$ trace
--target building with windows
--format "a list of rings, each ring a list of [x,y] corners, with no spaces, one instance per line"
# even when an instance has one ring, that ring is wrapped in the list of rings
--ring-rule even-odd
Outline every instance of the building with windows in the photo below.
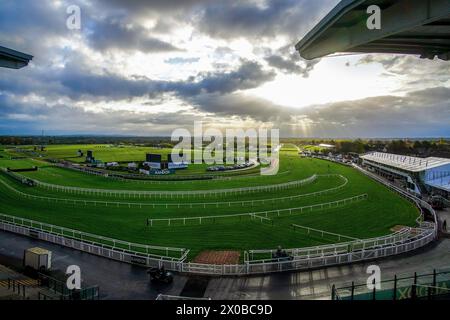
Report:
[[[434,157],[423,158],[400,155],[381,152],[373,152],[360,157],[363,166],[369,170],[387,178],[400,184],[409,191],[419,195],[430,194],[438,194],[450,199],[450,159]]]

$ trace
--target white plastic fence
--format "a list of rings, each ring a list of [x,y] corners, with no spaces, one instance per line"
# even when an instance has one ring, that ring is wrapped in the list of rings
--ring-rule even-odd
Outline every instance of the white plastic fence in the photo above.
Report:
[[[231,201],[208,202],[164,203],[145,203],[135,202],[113,201],[96,200],[88,199],[82,199],[66,198],[42,196],[26,193],[19,190],[10,185],[6,182],[0,179],[0,183],[12,191],[26,198],[50,202],[76,204],[86,205],[101,206],[137,208],[150,207],[154,208],[159,207],[167,208],[172,207],[180,208],[185,207],[191,208],[198,207],[216,207],[238,205],[242,206],[249,205],[253,206],[258,204],[271,203],[287,201],[305,197],[309,197],[318,196],[336,191],[346,186],[349,180],[340,174],[330,174],[328,175],[317,175],[317,177],[337,177],[341,179],[343,183],[335,187],[315,192],[283,197],[272,198],[251,200]]]
[[[433,229],[411,228],[406,228],[389,235],[380,237],[365,239],[360,239],[333,244],[302,248],[297,248],[284,250],[295,259],[302,259],[320,256],[327,256],[335,254],[347,253],[353,251],[362,251],[377,248],[382,248],[402,243],[408,243],[426,236],[433,234]],[[255,259],[255,256],[271,256],[278,251],[273,249],[271,250],[250,250],[248,253],[248,263],[260,263],[275,260],[273,259]]]
[[[430,211],[434,217],[434,223],[419,221],[421,228],[411,228],[386,236],[359,241],[324,246],[305,248],[290,249],[294,259],[286,261],[256,261],[233,265],[215,265],[184,262],[188,254],[188,250],[173,248],[182,254],[178,261],[170,257],[155,258],[137,251],[132,251],[108,245],[103,243],[106,238],[84,233],[88,239],[76,238],[69,232],[77,232],[77,231],[5,215],[0,215],[0,229],[32,237],[120,261],[147,266],[159,266],[164,265],[166,269],[175,271],[213,275],[239,275],[260,274],[293,270],[299,270],[330,266],[380,258],[412,251],[422,247],[435,240],[437,235],[437,221],[435,212],[427,203],[406,193],[395,186],[391,186],[384,181],[380,180],[385,185],[397,192],[417,205],[421,205]],[[55,229],[48,229],[49,226],[68,232],[55,233]],[[99,239],[99,243],[91,241],[91,237]],[[128,248],[133,250],[134,244],[128,244]],[[152,249],[159,247],[147,246]],[[140,249],[143,245],[137,245]],[[258,253],[257,249],[252,252]],[[363,169],[358,168],[366,174]]]
[[[148,225],[152,227],[156,225],[166,224],[170,226],[177,222],[182,222],[183,225],[190,221],[196,221],[200,224],[206,221],[243,217],[248,217],[254,219],[259,219],[261,222],[271,217],[278,217],[282,215],[291,215],[297,213],[309,212],[310,211],[327,209],[340,207],[358,201],[365,200],[369,197],[367,194],[363,194],[335,201],[305,206],[291,208],[268,210],[264,211],[243,213],[237,214],[203,216],[193,217],[171,218],[147,219]]]
[[[178,261],[186,255],[186,249],[182,248],[178,248],[157,246],[138,244],[88,233],[76,230],[40,222],[24,218],[4,214],[0,214],[0,221],[1,223],[29,229],[34,231],[38,234],[47,234],[74,240],[104,248],[109,248],[113,250],[127,252],[133,255],[146,256],[153,258],[168,260],[173,261]]]
[[[249,187],[222,189],[177,191],[146,191],[124,190],[99,189],[75,187],[58,185],[43,182],[34,179],[30,179],[38,186],[45,189],[55,191],[77,194],[97,195],[108,196],[138,198],[173,198],[180,199],[194,197],[221,196],[227,196],[251,193],[255,193],[265,191],[279,191],[297,187],[312,183],[317,180],[317,174],[305,179],[276,184]],[[15,174],[14,175],[21,177],[21,175]]]

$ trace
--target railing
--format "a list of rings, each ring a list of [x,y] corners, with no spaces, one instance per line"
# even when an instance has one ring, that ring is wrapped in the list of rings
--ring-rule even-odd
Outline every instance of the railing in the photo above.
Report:
[[[327,175],[316,175],[319,177],[338,177],[344,181],[341,185],[331,188],[315,192],[283,197],[272,198],[251,200],[233,201],[207,202],[169,203],[146,203],[134,202],[112,201],[80,199],[40,196],[23,192],[17,189],[0,179],[0,183],[12,191],[26,198],[44,201],[50,201],[58,203],[68,203],[85,205],[89,204],[95,206],[100,205],[118,207],[122,206],[130,208],[135,207],[141,208],[144,207],[153,207],[151,208],[161,207],[165,208],[174,207],[178,208],[185,207],[193,208],[196,207],[213,207],[238,205],[242,206],[249,205],[254,206],[258,204],[263,204],[265,203],[292,200],[300,198],[317,196],[330,193],[340,189],[347,185],[348,181],[344,176],[336,174],[331,174]]]
[[[9,278],[7,280],[7,288],[8,290],[12,290],[12,292],[20,296],[24,299],[26,298],[26,290],[27,286],[23,284],[21,280]]]
[[[200,180],[204,183],[216,183],[216,180],[234,180],[256,178],[262,178],[266,177],[259,174],[246,173],[245,175],[227,175],[226,173],[221,175],[203,175],[204,178],[198,176],[186,175],[179,175],[180,180],[173,176],[169,179],[165,179],[161,176],[153,178],[140,175],[134,179],[131,176],[129,179],[119,176],[122,174],[109,171],[102,172],[94,171],[91,169],[87,170],[83,167],[72,166],[68,167],[64,164],[58,163],[54,165],[63,169],[72,169],[82,173],[97,175],[106,179],[110,179],[119,180],[123,182],[129,182],[146,184],[169,185],[173,185],[174,183],[181,184],[189,184],[196,183]],[[284,171],[277,174],[278,176],[290,173],[290,171]],[[245,170],[256,168],[257,167],[242,169]],[[235,170],[229,173],[237,172]],[[185,180],[190,179],[192,180]]]
[[[249,187],[224,189],[199,190],[181,191],[146,191],[124,190],[99,189],[75,187],[58,185],[43,182],[33,179],[28,179],[34,182],[35,185],[49,190],[77,194],[100,195],[114,196],[141,197],[154,197],[181,198],[214,196],[225,195],[223,196],[251,193],[255,193],[265,191],[278,191],[301,186],[312,183],[317,179],[317,174],[302,180],[292,181],[278,184]],[[14,175],[21,177],[21,175],[15,174]]]
[[[340,242],[342,238],[346,239],[355,240],[361,241],[357,238],[344,235],[326,231],[325,230],[317,229],[309,227],[296,224],[292,224],[291,226],[292,226],[295,232],[298,229],[305,231],[308,235],[313,234],[317,234],[321,235],[322,238],[326,235],[334,237],[336,237]]]
[[[378,176],[354,164],[353,163],[353,167],[357,169],[364,174],[379,182],[393,191],[400,195],[417,206],[421,213],[419,217],[416,221],[419,225],[423,223],[424,215],[423,208],[427,209],[431,213],[433,217],[433,221],[435,232],[437,238],[438,230],[438,221],[436,213],[434,209],[425,201],[419,198],[392,184]]]
[[[49,294],[43,291],[39,291],[38,298],[40,300],[54,300],[56,296],[57,300],[97,300],[100,298],[99,291],[99,287],[95,286],[84,288],[77,290],[69,290],[65,282],[43,274],[39,273],[38,275],[39,281],[41,287],[44,287],[53,294]]]
[[[101,236],[76,230],[40,222],[23,218],[2,214],[0,214],[0,229],[13,232],[16,230],[22,234],[32,236],[43,240],[68,246],[75,248],[83,248],[86,246],[88,252],[100,252],[104,250],[110,254],[116,256],[114,253],[123,254],[136,257],[148,259],[174,261],[180,261],[186,257],[188,250],[181,248],[166,247],[138,244],[111,238]],[[162,254],[155,254],[158,252]]]
[[[446,270],[437,271],[433,269],[433,272],[421,274],[416,273],[412,276],[401,276],[395,275],[393,279],[384,280],[377,283],[380,289],[368,289],[367,283],[356,284],[353,282],[349,285],[337,288],[333,284],[332,291],[332,300],[393,300],[416,299],[434,299],[440,296],[450,296],[450,290],[448,288],[450,284],[450,271]]]
[[[0,172],[1,172],[13,179],[21,183],[26,183],[24,182],[31,180],[21,175],[14,172],[10,171],[6,168],[0,168]]]
[[[435,240],[437,233],[437,222],[434,210],[425,202],[419,199],[413,197],[394,186],[386,185],[385,181],[379,181],[408,199],[418,206],[423,206],[433,214],[435,223],[425,223],[420,221],[419,228],[411,228],[386,236],[358,241],[351,242],[349,248],[349,243],[308,248],[302,248],[287,250],[293,254],[293,259],[288,261],[281,261],[269,262],[265,261],[253,263],[247,263],[240,265],[214,265],[190,263],[182,263],[182,271],[196,273],[222,275],[231,275],[254,274],[308,269],[335,265],[375,259],[408,252],[422,247],[430,243]],[[407,237],[406,233],[411,233]]]
[[[339,254],[356,253],[370,250],[381,249],[393,249],[402,244],[406,244],[425,238],[433,237],[433,229],[423,229],[405,228],[405,230],[386,236],[382,237],[367,239],[356,240],[334,244],[303,248],[288,249],[284,251],[295,259],[308,259],[314,257],[325,257]],[[256,263],[273,262],[277,260],[272,258],[268,259],[255,259],[255,256],[268,255],[273,256],[277,250],[252,250],[248,252],[248,263]]]
[[[330,202],[298,207],[282,209],[278,209],[255,212],[243,213],[237,214],[204,216],[176,218],[169,218],[147,219],[147,225],[151,227],[155,226],[155,224],[162,223],[167,224],[167,226],[171,226],[178,222],[184,225],[190,221],[197,221],[200,225],[206,221],[211,221],[215,222],[219,219],[226,219],[242,217],[248,217],[252,219],[258,219],[262,222],[264,220],[272,220],[268,217],[280,216],[284,214],[293,215],[291,214],[309,212],[316,210],[320,210],[340,207],[357,201],[366,200],[368,197],[367,193],[360,195]]]
[[[386,236],[376,238],[324,246],[305,248],[299,248],[287,250],[292,254],[292,260],[286,261],[255,261],[232,265],[218,265],[184,262],[187,256],[187,250],[179,249],[182,255],[178,260],[172,257],[162,257],[158,259],[140,251],[130,251],[134,248],[141,248],[146,246],[121,241],[116,243],[127,243],[129,248],[121,248],[106,244],[104,240],[115,240],[89,234],[83,233],[87,238],[77,238],[73,235],[79,231],[43,224],[30,220],[4,215],[0,215],[0,229],[17,233],[66,246],[112,259],[144,266],[163,266],[168,270],[213,275],[238,275],[259,274],[295,270],[300,270],[323,267],[375,259],[403,253],[415,250],[424,246],[435,240],[437,233],[437,223],[435,211],[425,202],[406,193],[402,190],[381,180],[381,182],[394,191],[400,194],[418,206],[423,206],[432,213],[435,222],[426,222],[419,220],[420,228],[412,228]],[[100,241],[93,242],[91,237]],[[62,230],[59,234],[54,230]],[[259,252],[255,249],[254,254]]]

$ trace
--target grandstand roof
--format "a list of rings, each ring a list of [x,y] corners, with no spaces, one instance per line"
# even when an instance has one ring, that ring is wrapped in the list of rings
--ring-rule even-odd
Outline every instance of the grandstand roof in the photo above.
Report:
[[[16,69],[19,69],[24,67],[28,65],[29,61],[32,60],[33,56],[20,52],[4,47],[0,46],[0,67]]]
[[[406,156],[394,154],[378,152],[374,152],[361,156],[360,158],[382,164],[386,165],[400,169],[411,172],[419,172],[424,171],[428,169],[434,168],[450,164],[450,159],[444,158],[433,157],[423,158]]]
[[[417,54],[424,58],[433,58],[437,56],[444,60],[450,60],[450,9],[449,0],[343,0],[297,44],[296,48],[304,59],[313,59],[339,52],[364,53],[386,53]],[[366,23],[368,18],[367,9],[371,5],[378,5],[381,10],[381,30],[368,30]]]

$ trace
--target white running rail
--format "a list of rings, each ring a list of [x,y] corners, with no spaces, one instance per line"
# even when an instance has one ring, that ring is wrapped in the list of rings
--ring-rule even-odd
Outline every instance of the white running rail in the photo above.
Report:
[[[222,196],[261,192],[264,191],[278,191],[298,187],[312,183],[317,180],[317,175],[313,175],[313,176],[300,180],[277,184],[238,188],[204,190],[170,191],[146,191],[124,190],[100,189],[75,187],[58,185],[43,182],[33,179],[28,179],[35,183],[35,185],[49,190],[78,194],[115,196],[124,196],[136,198],[141,197],[154,197],[181,198],[215,196]],[[25,178],[20,174],[8,172],[9,175]],[[6,169],[2,168],[5,173]]]
[[[143,258],[140,252],[131,252],[125,249],[117,248],[83,239],[74,239],[72,234],[56,234],[46,227],[38,227],[46,225],[34,221],[28,225],[20,218],[2,215],[0,217],[10,217],[10,221],[0,218],[0,229],[66,246],[115,260],[147,266],[163,265],[166,269],[175,271],[219,276],[224,275],[241,275],[260,274],[293,270],[302,270],[376,259],[412,251],[422,247],[434,241],[437,236],[437,220],[436,215],[432,207],[424,201],[413,196],[377,177],[371,175],[361,168],[357,167],[363,173],[379,181],[392,190],[398,193],[418,206],[426,208],[433,216],[434,222],[426,222],[418,219],[419,227],[406,229],[387,236],[317,247],[290,249],[292,260],[282,261],[255,261],[232,265],[216,265],[185,262],[189,251],[185,250],[179,260],[167,260],[164,256],[159,259],[147,256]],[[259,250],[253,250],[254,254],[258,254]],[[89,235],[102,239],[99,236]]]

